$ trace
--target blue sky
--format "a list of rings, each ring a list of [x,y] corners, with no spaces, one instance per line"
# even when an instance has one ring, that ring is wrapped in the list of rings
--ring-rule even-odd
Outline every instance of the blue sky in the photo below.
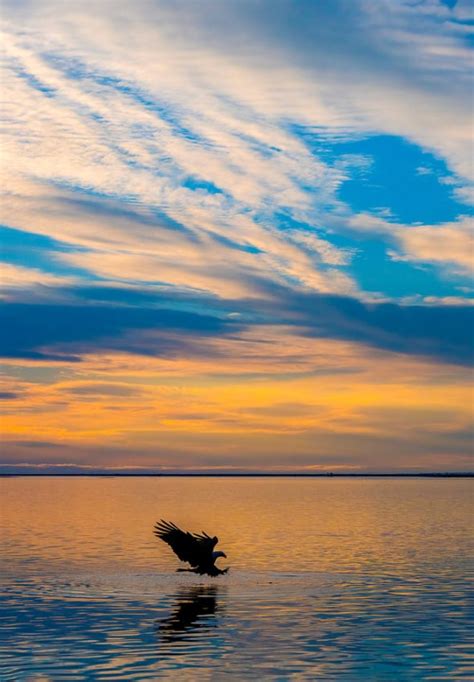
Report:
[[[168,3],[152,0],[65,4],[55,0],[5,2],[3,16],[7,101],[1,229],[4,288],[1,312],[8,330],[0,348],[5,360],[2,390],[8,416],[14,414],[23,399],[26,415],[21,424],[9,416],[7,465],[54,465],[53,456],[77,466],[80,448],[117,448],[117,467],[132,458],[130,443],[139,441],[137,466],[236,466],[232,453],[237,441],[248,451],[242,466],[326,467],[328,457],[347,466],[348,456],[338,441],[365,433],[360,452],[372,451],[367,461],[355,451],[352,467],[407,467],[389,449],[381,464],[376,458],[384,432],[388,443],[399,428],[405,389],[417,387],[421,407],[420,428],[441,408],[422,399],[427,384],[445,385],[454,437],[444,448],[443,467],[465,467],[465,451],[458,455],[457,433],[467,431],[465,367],[471,365],[472,319],[472,9],[469,2],[336,0],[332,3],[241,0]],[[113,383],[112,396],[127,397],[127,403],[100,405],[111,413],[109,428],[89,425],[74,399],[97,384]],[[160,391],[171,383],[187,394],[189,423],[180,429],[169,415],[163,424],[157,419]],[[300,414],[312,415],[296,425],[291,405],[284,432],[276,419],[257,424],[251,414],[282,415],[281,401],[272,385],[288,382],[288,396],[305,395]],[[156,386],[145,418],[120,429],[114,414],[141,409],[129,396],[145,381]],[[232,385],[267,380],[265,404],[232,407]],[[396,376],[406,377],[391,419],[370,421],[364,402],[384,403]],[[419,445],[420,467],[434,467],[435,435],[448,437],[447,417],[438,416]],[[52,451],[19,447],[41,415],[37,376],[49,378],[42,383],[44,442],[55,443]],[[210,399],[205,440],[194,404],[197,393],[227,382],[229,393]],[[275,457],[261,450],[261,433],[271,434]],[[295,437],[296,456],[284,461],[290,431]],[[328,444],[312,447],[314,429],[323,431]],[[164,453],[152,450],[152,434],[167,444]],[[340,383],[337,400],[321,378]],[[198,431],[203,445],[190,446],[190,434]],[[310,397],[324,394],[323,406]],[[351,393],[350,409],[342,394]]]

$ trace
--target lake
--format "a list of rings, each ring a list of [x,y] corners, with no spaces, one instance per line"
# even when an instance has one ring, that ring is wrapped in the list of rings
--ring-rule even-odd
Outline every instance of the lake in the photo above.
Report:
[[[474,679],[468,577],[472,569],[472,479],[224,478],[122,478],[21,477],[1,479],[2,544],[2,610],[4,622],[1,649],[1,680],[261,680],[441,680]],[[218,559],[220,567],[231,566],[229,573],[216,579],[175,572],[180,563],[167,545],[153,537],[153,523],[163,517],[186,530],[216,534],[228,559]]]

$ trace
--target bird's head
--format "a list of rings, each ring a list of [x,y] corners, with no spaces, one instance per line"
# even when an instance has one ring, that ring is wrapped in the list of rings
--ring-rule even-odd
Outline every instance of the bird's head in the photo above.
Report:
[[[220,557],[227,558],[227,556],[224,552],[220,551],[215,551],[217,552],[213,552],[213,558],[216,559]]]

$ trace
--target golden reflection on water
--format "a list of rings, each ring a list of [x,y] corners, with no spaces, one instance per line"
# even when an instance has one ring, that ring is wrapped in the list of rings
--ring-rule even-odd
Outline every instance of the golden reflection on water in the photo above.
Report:
[[[152,524],[159,518],[169,519],[186,529],[217,534],[228,559],[219,562],[243,570],[310,571],[375,571],[385,573],[402,573],[422,569],[425,564],[456,565],[469,555],[472,505],[472,484],[471,480],[400,479],[201,478],[17,478],[3,479],[1,485],[4,537],[11,560],[19,559],[130,568],[139,567],[164,571],[176,568],[179,564],[170,550],[152,535]]]
[[[2,480],[3,568],[4,642],[0,646],[0,679],[140,680],[161,678],[185,680],[244,679],[341,679],[360,680],[467,679],[471,674],[468,643],[470,627],[466,578],[471,551],[472,481],[423,479],[173,478],[14,478]],[[186,529],[216,533],[229,559],[220,559],[221,565],[231,565],[231,572],[218,580],[174,572],[179,563],[169,548],[151,534],[154,521],[163,516]]]

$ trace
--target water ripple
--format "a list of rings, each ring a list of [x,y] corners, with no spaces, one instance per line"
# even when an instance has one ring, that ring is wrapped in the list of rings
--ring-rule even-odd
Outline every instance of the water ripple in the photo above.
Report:
[[[379,482],[332,486],[332,482],[263,482],[227,482],[192,481],[114,481],[105,503],[96,481],[48,482],[41,496],[42,482],[9,481],[2,589],[0,593],[3,621],[0,653],[2,682],[53,680],[233,680],[398,680],[472,680],[472,605],[467,577],[470,564],[468,534],[470,498],[464,483],[442,482],[447,488],[420,483],[403,488]],[[195,512],[199,501],[203,527],[218,531],[232,567],[228,575],[216,580],[174,573],[177,563],[172,554],[148,538],[157,510],[179,509],[183,519]],[[74,532],[64,524],[73,489],[76,512]],[[382,497],[387,514],[378,517],[373,511]],[[118,528],[125,529],[120,552],[115,537]],[[259,538],[255,542],[255,518],[259,518]],[[449,534],[435,535],[439,527],[449,528]],[[54,491],[54,514],[48,512]],[[259,512],[247,517],[248,507]]]
[[[2,680],[34,679],[35,674],[51,679],[141,680],[180,671],[200,669],[204,680],[218,665],[237,680],[257,674],[268,679],[281,677],[282,669],[288,677],[336,679],[346,674],[347,679],[467,679],[472,672],[470,666],[468,592],[466,584],[438,583],[436,591],[429,581],[313,573],[289,574],[237,572],[220,582],[157,574],[83,575],[62,583],[55,578],[11,578],[3,591],[4,635],[0,650],[3,663]]]

